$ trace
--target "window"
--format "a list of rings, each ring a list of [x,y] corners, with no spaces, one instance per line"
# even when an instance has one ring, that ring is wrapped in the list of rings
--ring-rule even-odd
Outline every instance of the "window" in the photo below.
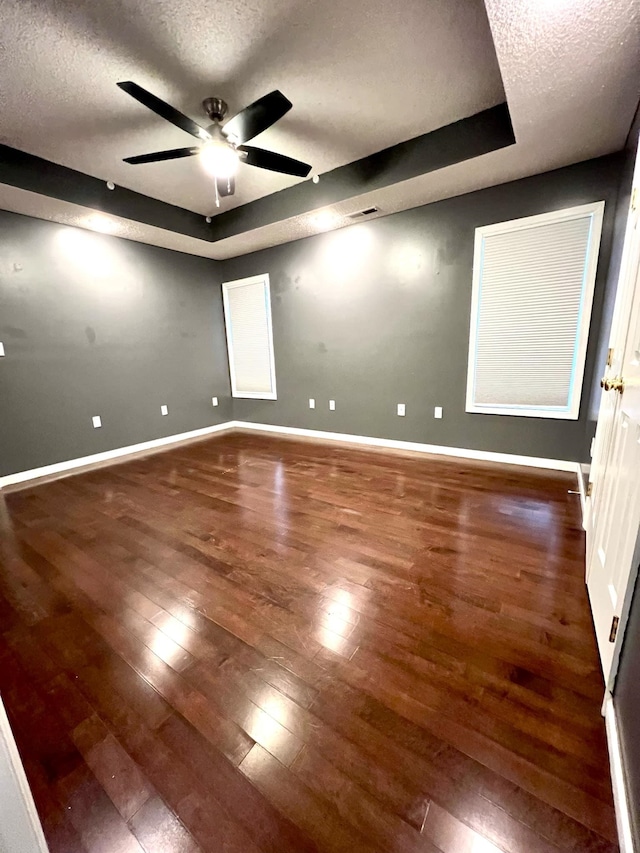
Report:
[[[578,419],[604,204],[600,202],[476,229],[475,242],[466,410],[471,412],[565,419]]]
[[[269,275],[265,274],[240,280],[223,283],[223,300],[232,392],[233,397],[276,400],[277,399],[272,332]]]

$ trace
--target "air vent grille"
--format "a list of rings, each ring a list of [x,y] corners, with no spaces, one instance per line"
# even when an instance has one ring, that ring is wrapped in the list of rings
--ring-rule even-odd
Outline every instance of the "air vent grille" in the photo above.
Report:
[[[378,207],[370,207],[349,215],[347,218],[352,220],[356,220],[367,217],[380,212]]]

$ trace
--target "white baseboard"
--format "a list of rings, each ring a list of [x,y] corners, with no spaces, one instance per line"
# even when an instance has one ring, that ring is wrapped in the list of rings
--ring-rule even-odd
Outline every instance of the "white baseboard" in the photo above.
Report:
[[[584,478],[582,470],[582,466],[578,462],[577,476],[579,496],[580,498],[582,521],[582,527],[586,532],[587,518],[587,498],[584,481]]]
[[[50,477],[128,456],[142,453],[175,444],[185,442],[219,432],[228,430],[232,428],[232,422],[222,423],[183,433],[156,439],[141,443],[45,466],[0,477],[0,490],[4,487],[44,477]]]
[[[316,430],[238,421],[231,421],[231,425],[237,429],[327,440],[344,442],[361,445],[388,448],[461,458],[495,462],[575,473],[579,473],[579,462],[549,459],[503,453],[442,446],[406,441],[338,433]]]
[[[607,693],[604,703],[604,712],[615,810],[619,841],[620,853],[634,853],[634,844],[632,832],[625,778],[616,719],[614,701],[610,693]]]
[[[15,473],[0,477],[0,489],[44,477],[52,477],[126,457],[185,442],[220,432],[236,429],[248,431],[335,441],[357,445],[385,448],[448,456],[464,459],[471,459],[577,473],[580,486],[581,477],[578,463],[574,462],[486,451],[472,450],[413,442],[274,425],[237,421],[230,421],[184,433],[165,437],[92,455]]]

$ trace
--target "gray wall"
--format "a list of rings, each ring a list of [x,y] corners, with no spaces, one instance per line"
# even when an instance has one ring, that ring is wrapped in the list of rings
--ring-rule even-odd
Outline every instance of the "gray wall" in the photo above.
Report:
[[[585,393],[579,422],[466,414],[464,408],[474,230],[477,226],[602,199],[607,203],[585,383],[591,389],[622,158],[613,156],[460,197],[220,263],[4,212],[0,213],[0,337],[8,353],[0,362],[0,476],[214,424],[231,418],[577,461],[586,459],[588,397]],[[278,401],[230,401],[219,282],[265,271],[271,273]],[[90,420],[95,413],[102,416],[103,428],[94,431]],[[407,404],[407,417],[396,417],[396,402]],[[444,406],[444,420],[433,419],[433,406]],[[169,404],[169,417],[160,417],[160,404]],[[318,409],[308,410],[308,397],[316,397]],[[337,411],[328,412],[328,399],[336,399]],[[220,408],[210,406],[213,394],[220,398]]]
[[[0,476],[191,430],[231,419],[231,405],[217,265],[212,261],[0,211],[0,340],[5,344],[6,356],[0,359]],[[93,430],[91,416],[101,415],[103,428]],[[210,397],[218,395],[221,406],[213,409]],[[160,416],[160,405],[169,405],[169,416]]]
[[[222,265],[225,281],[268,271],[271,280],[278,401],[233,400],[233,412],[237,419],[475,449],[581,461],[588,455],[586,427],[597,347],[622,158],[615,155],[459,197],[227,261]],[[607,202],[580,419],[568,421],[473,414],[464,412],[472,274],[474,229],[479,226],[599,200]],[[395,414],[398,401],[407,404],[406,418]],[[434,420],[433,407],[444,406],[444,419]],[[317,409],[308,409],[308,397],[317,398]],[[336,412],[328,411],[328,399],[336,399]]]

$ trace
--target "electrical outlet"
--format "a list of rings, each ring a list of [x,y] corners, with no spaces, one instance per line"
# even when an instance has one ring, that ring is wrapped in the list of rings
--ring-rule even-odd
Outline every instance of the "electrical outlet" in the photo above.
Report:
[[[437,419],[442,419],[443,415],[443,408],[440,406],[436,406],[434,409],[434,418]]]
[[[397,406],[397,415],[400,416],[405,416],[406,414],[406,405],[403,403],[398,403]]]
[[[212,397],[212,405],[213,407],[217,407],[219,405],[218,401],[218,397],[216,396],[217,397]]]
[[[92,423],[94,428],[99,428],[102,426],[101,417],[99,416],[93,416],[92,419]]]
[[[309,398],[309,408],[311,409],[315,409],[315,399],[313,398]]]
[[[329,400],[329,408],[331,411],[335,411],[336,407],[335,400]]]
[[[168,415],[168,406],[163,404],[162,406],[161,404],[161,415],[164,416]]]
[[[5,352],[3,343],[1,341],[0,344],[0,357],[1,357],[5,356]]]

